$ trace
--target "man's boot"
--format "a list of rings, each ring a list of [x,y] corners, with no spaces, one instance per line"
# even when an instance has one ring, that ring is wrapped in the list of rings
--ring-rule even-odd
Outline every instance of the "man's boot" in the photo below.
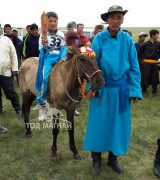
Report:
[[[160,177],[160,136],[157,140],[157,144],[158,146],[154,160],[154,165],[153,170],[155,175],[159,177]]]
[[[112,167],[112,168],[116,173],[121,174],[122,172],[122,168],[120,164],[118,163],[117,156],[116,156],[110,151],[109,150],[108,158],[108,162],[107,162],[110,167]]]
[[[92,152],[91,157],[92,155],[92,161],[93,163],[91,171],[93,176],[98,176],[100,174],[101,162],[101,153],[98,153]]]

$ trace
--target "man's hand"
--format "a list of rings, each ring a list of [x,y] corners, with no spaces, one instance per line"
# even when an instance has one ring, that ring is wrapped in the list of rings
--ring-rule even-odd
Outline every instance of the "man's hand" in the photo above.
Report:
[[[18,75],[18,71],[12,71],[13,76],[14,76]]]
[[[139,100],[139,98],[132,97],[131,99],[131,103],[133,103],[133,104],[138,102]]]
[[[96,93],[96,91],[92,91],[92,89],[90,89],[87,94],[87,98],[90,99],[94,97]]]

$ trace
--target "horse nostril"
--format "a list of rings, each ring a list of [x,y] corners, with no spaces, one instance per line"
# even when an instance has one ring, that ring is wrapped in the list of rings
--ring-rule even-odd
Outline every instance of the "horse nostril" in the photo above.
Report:
[[[96,84],[101,87],[104,85],[104,80],[96,80]]]
[[[96,82],[97,84],[102,83],[104,83],[104,80],[100,79],[98,80],[96,80]]]

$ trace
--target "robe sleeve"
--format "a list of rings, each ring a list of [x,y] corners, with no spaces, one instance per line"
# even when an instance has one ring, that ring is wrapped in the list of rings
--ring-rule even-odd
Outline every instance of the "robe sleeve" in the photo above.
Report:
[[[11,40],[9,38],[8,40],[10,48],[10,52],[11,62],[11,67],[12,71],[18,71],[18,62],[16,50]]]
[[[129,55],[128,53],[129,59],[130,68],[128,72],[128,77],[129,93],[129,97],[136,97],[140,99],[142,99],[142,94],[140,85],[141,81],[141,77],[139,65],[137,57],[137,53],[134,45],[132,39],[130,42]]]

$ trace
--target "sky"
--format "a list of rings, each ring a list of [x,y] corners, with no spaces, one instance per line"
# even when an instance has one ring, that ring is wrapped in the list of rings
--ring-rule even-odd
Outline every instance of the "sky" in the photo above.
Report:
[[[11,24],[12,27],[25,27],[29,24],[36,23],[40,28],[40,17],[43,12],[53,11],[57,13],[59,18],[58,23],[58,27],[66,27],[67,23],[71,21],[75,21],[77,23],[83,23],[85,27],[92,27],[103,22],[100,17],[100,14],[107,12],[110,6],[115,5],[119,5],[123,7],[123,10],[128,10],[127,14],[125,15],[124,20],[122,27],[160,27],[160,22],[159,18],[160,14],[160,0],[77,0],[79,1],[73,0],[16,0],[4,1],[1,3],[0,16],[0,22],[4,27],[4,24]]]

